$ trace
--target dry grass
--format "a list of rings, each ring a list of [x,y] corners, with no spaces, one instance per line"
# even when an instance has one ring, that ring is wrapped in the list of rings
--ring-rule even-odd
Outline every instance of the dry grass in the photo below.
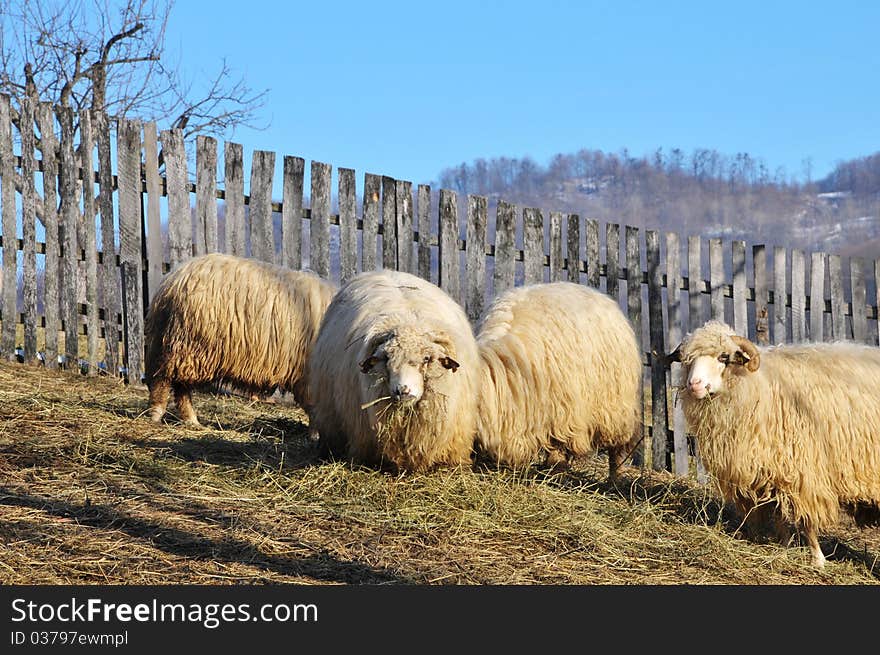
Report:
[[[319,460],[298,408],[198,394],[197,413],[211,429],[195,430],[173,424],[155,425],[146,419],[147,390],[130,388],[107,378],[92,378],[2,362],[0,380],[0,584],[98,583],[135,584],[294,582],[304,584],[364,583],[471,584],[877,584],[880,580],[880,530],[859,531],[845,521],[822,544],[833,557],[823,572],[811,569],[805,547],[752,542],[742,538],[710,491],[685,481],[629,468],[617,490],[604,484],[605,461],[593,460],[564,473],[500,471],[480,468],[395,477],[372,470]]]

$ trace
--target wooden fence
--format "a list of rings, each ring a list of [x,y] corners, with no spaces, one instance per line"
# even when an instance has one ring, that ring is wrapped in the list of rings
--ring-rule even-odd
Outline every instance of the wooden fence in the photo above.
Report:
[[[183,134],[175,129],[157,133],[156,125],[85,113],[78,116],[46,105],[22,104],[19,137],[15,140],[9,98],[0,95],[0,205],[2,216],[2,322],[0,354],[8,359],[82,368],[83,372],[121,374],[131,383],[141,383],[143,366],[143,319],[150,297],[165,273],[192,257],[216,250],[298,268],[306,264],[319,275],[342,282],[363,270],[385,267],[409,271],[437,284],[458,300],[475,321],[492,296],[518,284],[565,279],[599,288],[617,300],[632,323],[644,354],[645,403],[644,438],[635,458],[645,465],[703,478],[672,390],[683,382],[678,364],[667,372],[657,357],[677,346],[684,334],[710,318],[722,319],[758,343],[848,339],[877,344],[880,262],[732,241],[600,223],[585,217],[468,196],[365,172],[359,194],[355,170],[338,167],[334,194],[332,166],[285,155],[280,188],[274,185],[276,153],[254,151],[246,195],[244,156],[242,145],[225,142],[220,172],[217,140],[199,136],[195,149],[195,183],[190,182]],[[41,152],[59,152],[59,156],[38,158],[34,125],[39,126]],[[74,119],[79,120],[79,143],[74,144]],[[43,226],[44,240],[37,242],[38,226]],[[42,289],[38,284],[38,270],[44,271]],[[38,334],[43,333],[43,348],[38,352]]]

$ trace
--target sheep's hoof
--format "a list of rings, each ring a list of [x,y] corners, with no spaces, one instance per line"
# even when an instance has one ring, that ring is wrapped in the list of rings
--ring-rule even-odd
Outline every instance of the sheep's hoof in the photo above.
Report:
[[[150,420],[155,423],[161,423],[164,415],[164,411],[158,408],[150,410]]]

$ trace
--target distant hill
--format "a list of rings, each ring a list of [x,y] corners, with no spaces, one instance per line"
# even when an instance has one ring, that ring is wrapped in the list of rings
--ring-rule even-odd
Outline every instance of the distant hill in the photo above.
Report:
[[[660,149],[648,156],[635,157],[625,150],[616,154],[584,149],[572,154],[557,154],[544,166],[527,157],[480,159],[442,170],[435,185],[465,194],[486,195],[494,202],[499,198],[525,206],[576,213],[589,218],[690,235],[717,236],[867,258],[880,259],[880,153],[839,164],[827,178],[807,182],[790,178],[782,168],[770,171],[762,160],[741,152],[731,157],[709,149],[698,149],[688,154],[676,149],[667,152]]]

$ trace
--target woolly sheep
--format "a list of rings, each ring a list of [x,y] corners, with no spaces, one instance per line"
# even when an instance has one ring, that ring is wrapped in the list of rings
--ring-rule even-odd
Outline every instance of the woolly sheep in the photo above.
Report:
[[[188,424],[199,425],[190,394],[196,388],[221,381],[252,393],[269,392],[276,388],[292,392],[296,401],[302,405],[306,403],[303,375],[307,358],[325,310],[335,291],[335,286],[310,272],[293,270],[249,259],[222,254],[208,254],[188,261],[166,276],[154,295],[145,323],[145,358],[146,380],[150,390],[150,415],[153,421],[162,421],[172,388],[181,420]]]
[[[688,336],[667,359],[682,362],[687,371],[686,386],[679,395],[690,431],[696,435],[700,455],[708,470],[715,476],[726,500],[734,502],[741,512],[772,510],[805,531],[814,565],[824,567],[825,558],[818,542],[818,534],[836,522],[841,505],[860,523],[877,519],[880,508],[880,348],[848,342],[757,347],[722,322],[712,320]]]
[[[309,412],[309,423],[325,451],[369,465],[382,466],[398,471],[423,471],[442,465],[453,466],[470,463],[476,420],[476,384],[478,377],[478,355],[472,328],[460,305],[437,286],[408,273],[387,270],[362,273],[343,285],[329,306],[308,363],[309,390],[315,401]]]
[[[482,367],[477,448],[501,465],[525,466],[543,457],[551,466],[604,448],[609,453],[609,475],[612,479],[640,436],[640,390],[642,365],[633,329],[613,299],[598,291],[569,281],[516,287],[495,298],[482,317],[476,333]]]

